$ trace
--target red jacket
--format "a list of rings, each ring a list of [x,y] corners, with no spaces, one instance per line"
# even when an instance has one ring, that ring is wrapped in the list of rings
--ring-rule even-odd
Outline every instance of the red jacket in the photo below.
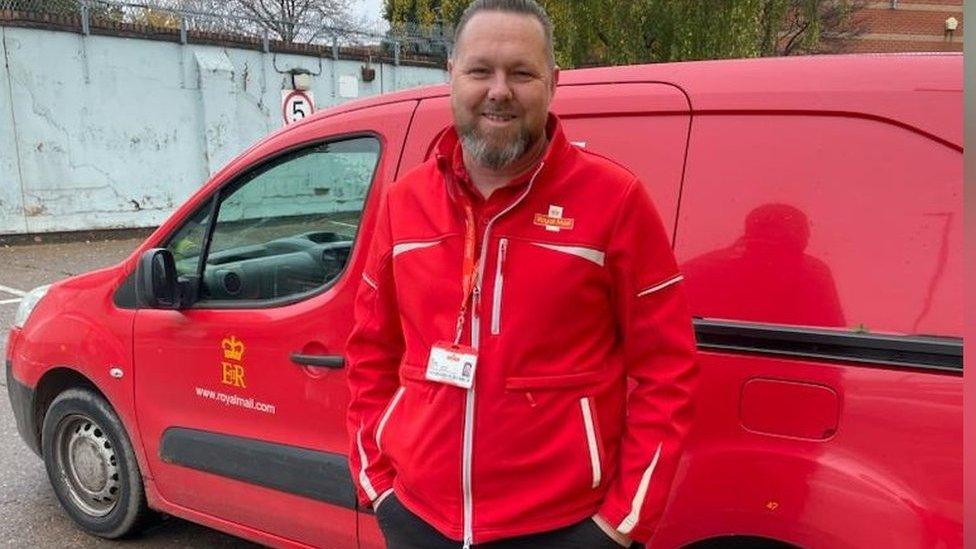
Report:
[[[432,344],[454,338],[461,301],[466,198],[457,181],[457,134],[450,128],[437,145],[437,154],[392,185],[384,196],[356,304],[356,325],[347,346],[351,395],[348,423],[352,443],[350,467],[364,506],[392,487],[402,504],[448,537],[475,544],[563,527],[597,513],[639,542],[649,539],[662,512],[692,417],[692,395],[697,375],[693,328],[668,237],[647,193],[635,176],[612,162],[569,144],[555,115],[550,117],[548,151],[524,188],[495,216],[478,222],[480,269],[461,341],[479,349],[474,385],[470,390],[426,380],[425,371]],[[635,387],[628,395],[628,376]]]

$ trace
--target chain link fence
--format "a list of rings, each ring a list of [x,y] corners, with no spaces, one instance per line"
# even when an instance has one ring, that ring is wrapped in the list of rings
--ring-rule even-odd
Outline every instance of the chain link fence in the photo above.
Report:
[[[289,19],[272,16],[255,16],[247,1],[228,2],[215,0],[159,0],[140,3],[111,0],[0,0],[0,25],[7,24],[53,28],[91,34],[108,34],[178,41],[184,43],[224,44],[262,49],[266,52],[291,52],[332,57],[385,58],[398,65],[401,61],[441,65],[451,50],[453,31],[448,28],[423,29],[413,26],[398,25],[396,29],[383,33],[369,30],[339,14],[332,17],[320,12],[306,13],[301,18]]]

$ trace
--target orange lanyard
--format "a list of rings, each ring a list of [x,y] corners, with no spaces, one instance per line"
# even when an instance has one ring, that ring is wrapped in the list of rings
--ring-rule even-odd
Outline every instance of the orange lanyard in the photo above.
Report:
[[[465,204],[465,230],[464,253],[462,265],[462,300],[458,318],[455,343],[459,343],[463,327],[465,315],[474,289],[478,266],[478,260],[475,256],[476,233],[474,216],[472,208],[469,204]]]

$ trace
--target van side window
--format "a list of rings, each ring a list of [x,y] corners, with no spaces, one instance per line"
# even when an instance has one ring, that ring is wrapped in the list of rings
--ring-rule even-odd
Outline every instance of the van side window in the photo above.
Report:
[[[854,117],[798,115],[705,115],[694,120],[675,248],[694,315],[705,318],[837,328],[860,332],[924,335],[962,336],[962,162],[960,150],[920,133],[885,122]]]
[[[222,190],[217,209],[216,221],[207,254],[201,287],[201,300],[239,301],[274,300],[314,291],[338,277],[346,265],[358,227],[365,200],[380,156],[380,142],[372,136],[318,144],[278,158],[252,171]],[[180,273],[194,272],[209,221],[209,208],[204,208],[169,241]]]

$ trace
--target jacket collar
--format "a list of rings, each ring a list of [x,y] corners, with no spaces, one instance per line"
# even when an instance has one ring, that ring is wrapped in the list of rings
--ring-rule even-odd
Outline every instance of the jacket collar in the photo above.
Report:
[[[457,200],[459,195],[462,191],[459,187],[460,183],[457,179],[457,174],[466,174],[460,150],[460,139],[455,128],[452,124],[445,130],[435,146],[435,151],[437,166],[444,177],[448,193],[452,200]],[[550,173],[564,162],[573,151],[573,147],[566,139],[561,122],[557,115],[550,112],[547,119],[546,130],[549,142],[541,161],[543,165],[541,170],[537,177],[536,185]],[[538,164],[523,175],[518,178],[526,180],[534,174]]]

